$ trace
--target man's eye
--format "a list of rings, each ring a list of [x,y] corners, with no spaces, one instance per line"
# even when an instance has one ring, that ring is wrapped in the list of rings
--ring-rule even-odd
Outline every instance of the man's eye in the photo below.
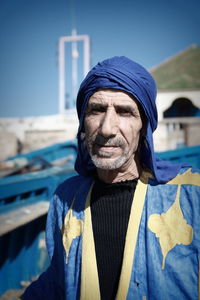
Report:
[[[88,112],[90,114],[99,114],[103,112],[105,112],[105,108],[103,107],[91,107]]]
[[[133,112],[127,109],[121,108],[119,108],[118,110],[117,108],[117,113],[122,116],[132,116],[133,114],[131,113]]]

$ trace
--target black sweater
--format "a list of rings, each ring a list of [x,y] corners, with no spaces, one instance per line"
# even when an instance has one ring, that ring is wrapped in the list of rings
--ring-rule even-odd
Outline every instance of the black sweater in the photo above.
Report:
[[[137,180],[134,180],[109,184],[103,182],[99,180],[96,180],[92,191],[91,200],[91,210],[93,230],[96,254],[101,297],[102,300],[108,300],[115,299],[118,287],[122,264],[125,241],[131,206],[137,182]]]

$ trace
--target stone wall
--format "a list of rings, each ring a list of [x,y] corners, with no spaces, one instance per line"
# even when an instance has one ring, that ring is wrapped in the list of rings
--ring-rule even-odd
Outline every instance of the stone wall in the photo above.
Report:
[[[20,152],[23,153],[33,150],[45,147],[56,143],[74,139],[76,136],[78,126],[78,122],[75,110],[71,110],[64,115],[56,115],[35,117],[21,118],[0,118],[0,135],[1,139],[0,146],[0,161],[8,157],[15,155]]]
[[[189,117],[187,118],[166,118],[159,122],[156,130],[154,134],[154,145],[156,151],[164,151],[171,150],[179,148],[183,146],[187,146],[200,145],[200,135],[199,131],[200,125],[200,117]]]
[[[8,157],[11,156],[15,155],[18,151],[18,143],[17,138],[14,132],[0,131],[0,160],[3,160]]]

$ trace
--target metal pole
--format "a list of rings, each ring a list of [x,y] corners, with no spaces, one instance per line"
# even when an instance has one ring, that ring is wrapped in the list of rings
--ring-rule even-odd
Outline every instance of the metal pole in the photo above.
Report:
[[[62,114],[64,113],[65,107],[65,61],[64,44],[65,42],[63,37],[62,36],[59,40],[59,113]]]
[[[77,41],[73,41],[72,44],[72,99],[70,99],[70,108],[73,108],[76,96],[78,83],[78,57],[79,57],[77,45]],[[72,32],[72,36],[76,36],[77,34],[76,29],[73,29]]]
[[[90,69],[90,40],[89,36],[85,35],[83,39],[84,39],[84,55],[83,53],[84,57],[84,77],[86,76]]]

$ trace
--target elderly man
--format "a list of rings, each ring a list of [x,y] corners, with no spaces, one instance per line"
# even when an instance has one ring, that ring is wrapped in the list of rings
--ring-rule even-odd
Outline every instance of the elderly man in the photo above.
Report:
[[[40,278],[29,287],[23,296],[23,299],[82,299],[86,300],[111,299],[121,300],[126,299],[150,299],[154,300],[169,299],[198,299],[199,273],[199,257],[200,237],[199,214],[200,176],[197,171],[182,165],[174,165],[157,159],[154,154],[152,134],[157,124],[157,115],[155,103],[156,87],[153,78],[142,66],[125,57],[113,57],[98,64],[90,71],[80,87],[77,99],[77,108],[80,124],[78,132],[78,154],[75,167],[79,175],[68,180],[59,186],[51,202],[47,223],[47,245],[51,260],[50,267]]]

